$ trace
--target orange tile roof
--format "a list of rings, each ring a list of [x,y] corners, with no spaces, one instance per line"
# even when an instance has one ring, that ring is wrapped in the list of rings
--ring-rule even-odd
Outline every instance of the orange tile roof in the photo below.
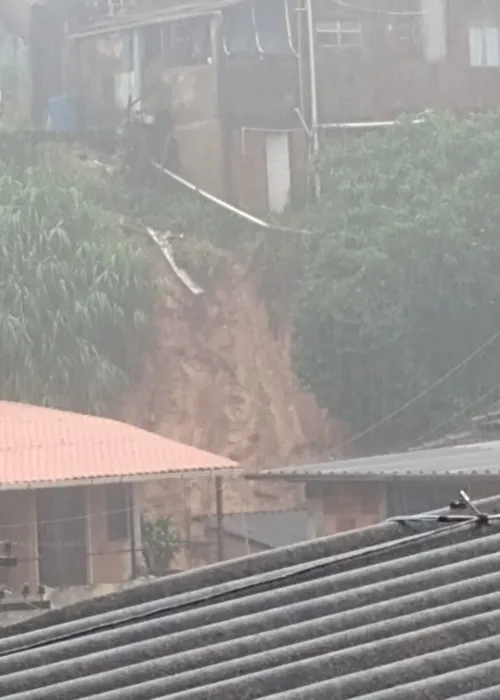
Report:
[[[204,472],[227,469],[233,470],[238,466],[229,459],[185,445],[118,421],[34,406],[0,401],[0,488],[12,488],[82,480],[100,479],[153,478],[183,473]]]

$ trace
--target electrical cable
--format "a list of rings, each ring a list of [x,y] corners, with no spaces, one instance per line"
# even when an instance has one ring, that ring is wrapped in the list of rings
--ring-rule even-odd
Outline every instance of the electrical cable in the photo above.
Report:
[[[417,449],[417,446],[423,442],[427,438],[469,411],[472,408],[478,405],[489,395],[499,391],[499,387],[494,386],[485,392],[475,400],[466,405],[464,408],[439,424],[435,426],[421,435],[417,439],[410,442],[403,448],[405,451],[414,447]],[[494,402],[490,407],[491,408],[484,412],[487,414],[489,410],[498,402]]]
[[[62,518],[45,520],[26,520],[20,523],[11,524],[9,523],[3,525],[1,529],[23,528],[29,526],[35,527],[41,524],[45,525],[50,524],[68,523],[82,520],[86,520],[89,514],[86,513],[82,515],[70,516]],[[130,513],[131,508],[124,508],[113,510],[113,509],[89,513],[94,518],[106,517],[110,515]],[[0,541],[14,541],[6,538]]]
[[[494,343],[500,336],[500,330],[499,330],[478,347],[463,360],[454,366],[444,374],[406,402],[393,411],[347,440],[336,446],[335,450],[341,450],[369,434],[402,413],[408,408],[430,393],[434,389],[463,368],[473,359]],[[335,457],[331,459],[335,462]]]
[[[100,631],[115,629],[137,622],[153,618],[160,614],[168,612],[177,612],[190,609],[201,604],[212,603],[222,599],[230,593],[241,593],[259,589],[264,583],[268,585],[289,580],[306,573],[324,570],[333,565],[352,562],[376,554],[396,551],[412,543],[429,540],[441,536],[443,532],[450,533],[471,527],[471,522],[438,525],[435,529],[422,533],[414,534],[379,544],[369,546],[354,552],[350,552],[326,558],[318,562],[298,565],[283,573],[276,573],[272,576],[265,577],[264,581],[260,580],[252,583],[238,582],[229,585],[215,586],[216,590],[211,593],[205,593],[184,603],[172,604],[162,602],[151,610],[144,612],[133,613],[118,620],[93,624],[82,630],[59,634],[49,639],[30,643],[2,651],[0,657],[10,656],[17,653],[49,646],[59,642],[81,638]]]
[[[2,525],[3,529],[10,528],[23,528],[27,526],[35,527],[41,524],[54,524],[74,522],[80,520],[85,520],[90,515],[94,518],[106,517],[110,515],[130,513],[130,507],[118,509],[108,509],[101,511],[97,511],[80,515],[63,517],[65,518],[34,520],[25,520],[14,524],[8,523]],[[225,477],[231,480],[235,480],[239,478],[239,475],[229,475]],[[0,539],[0,542],[7,540],[10,541],[8,537],[4,539]],[[185,482],[188,478],[179,476],[179,478],[183,478]],[[20,492],[24,489],[20,489],[16,492]],[[223,481],[223,486],[225,485]]]

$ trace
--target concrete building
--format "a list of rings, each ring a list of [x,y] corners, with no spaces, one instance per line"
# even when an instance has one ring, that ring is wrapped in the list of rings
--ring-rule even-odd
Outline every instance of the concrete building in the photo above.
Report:
[[[143,573],[141,532],[142,488],[147,482],[186,475],[222,476],[234,472],[236,465],[228,459],[184,445],[120,422],[26,405],[0,402],[0,540],[9,541],[18,560],[17,567],[0,570],[0,585],[18,592],[28,582],[33,591],[40,582],[48,587],[89,586],[126,581]]]
[[[337,0],[206,0],[202,2],[140,3],[136,0],[121,11],[85,20],[86,14],[72,19],[66,37],[66,69],[51,70],[51,91],[68,91],[78,95],[85,125],[104,127],[122,119],[128,104],[155,122],[152,152],[173,170],[198,187],[254,213],[280,212],[289,199],[305,191],[307,165],[327,137],[387,126],[402,113],[418,114],[428,109],[450,109],[460,114],[497,107],[500,82],[500,8],[494,0],[471,3],[466,0],[360,0],[354,3]],[[36,63],[41,72],[47,58]],[[57,90],[54,75],[59,74]]]

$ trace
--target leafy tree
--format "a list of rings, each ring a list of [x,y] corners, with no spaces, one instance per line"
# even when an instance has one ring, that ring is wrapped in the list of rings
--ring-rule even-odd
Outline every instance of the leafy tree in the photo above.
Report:
[[[476,411],[482,408],[480,397],[486,394],[483,404],[492,404],[500,376],[500,340],[491,344],[443,382],[439,379],[500,330],[500,115],[496,113],[460,119],[448,115],[432,116],[419,125],[405,119],[392,128],[326,148],[318,164],[323,193],[308,215],[307,225],[319,232],[311,250],[296,309],[295,359],[300,376],[332,414],[349,420],[356,431],[366,431],[366,448],[375,451],[406,447],[443,423],[453,426],[453,416],[473,403]],[[435,387],[401,412],[397,409],[438,381]],[[382,420],[398,410],[393,420]],[[369,427],[383,421],[374,431]]]
[[[40,162],[31,166],[1,162],[0,167],[0,395],[2,399],[22,401],[93,413],[111,413],[122,392],[136,376],[152,337],[155,288],[150,262],[139,247],[125,238],[120,229],[118,216],[100,205],[92,195],[92,187],[70,170]]]

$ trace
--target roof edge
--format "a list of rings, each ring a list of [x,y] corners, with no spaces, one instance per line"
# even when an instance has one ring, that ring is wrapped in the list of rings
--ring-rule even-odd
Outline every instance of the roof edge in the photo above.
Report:
[[[80,486],[95,486],[109,484],[132,483],[137,483],[170,479],[177,478],[186,479],[192,477],[196,478],[202,476],[234,477],[242,472],[242,468],[237,466],[233,467],[221,467],[205,468],[186,470],[171,470],[163,472],[155,472],[148,474],[132,475],[110,476],[54,480],[55,481],[26,482],[0,483],[0,492],[5,491],[15,491],[38,490],[49,488],[60,488]]]
[[[260,473],[242,474],[246,480],[282,480],[299,483],[307,481],[354,482],[378,481],[377,482],[439,480],[462,482],[464,478],[469,478],[489,480],[500,477],[500,472],[477,472],[473,471],[447,472],[408,473],[403,473],[392,474],[372,472],[339,472],[335,473],[329,472],[319,472],[309,473],[299,470],[289,473],[272,470],[266,470]]]

